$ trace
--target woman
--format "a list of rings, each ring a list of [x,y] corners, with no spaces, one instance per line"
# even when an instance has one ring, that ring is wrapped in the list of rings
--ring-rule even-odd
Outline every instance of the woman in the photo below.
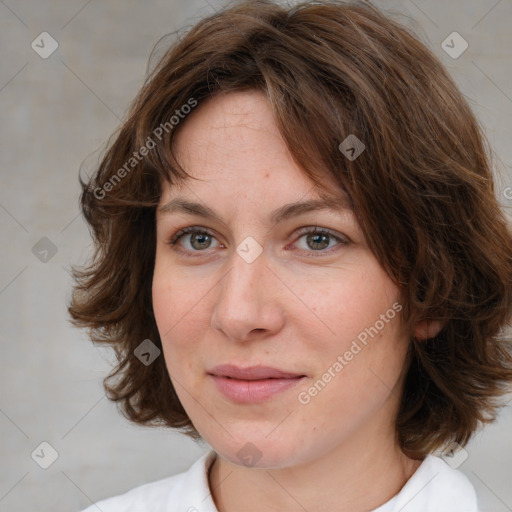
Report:
[[[77,284],[69,310],[76,325],[90,328],[92,341],[112,344],[120,363],[105,384],[111,399],[120,403],[126,416],[136,423],[174,427],[212,448],[187,471],[92,505],[87,511],[272,511],[477,512],[475,488],[457,467],[465,454],[463,447],[481,424],[494,420],[499,399],[512,379],[512,356],[503,330],[511,316],[512,236],[495,198],[490,160],[479,125],[459,90],[437,59],[406,29],[366,3],[314,2],[288,9],[267,1],[248,1],[203,19],[166,53],[147,80],[92,179],[83,185],[82,208],[94,236],[97,251],[88,268],[74,271]]]

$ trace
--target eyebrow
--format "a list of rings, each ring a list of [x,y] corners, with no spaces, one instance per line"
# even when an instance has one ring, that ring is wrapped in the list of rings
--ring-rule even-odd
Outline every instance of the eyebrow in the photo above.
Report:
[[[271,225],[275,225],[285,220],[304,213],[315,211],[326,211],[351,212],[352,209],[345,198],[341,197],[330,197],[326,196],[321,199],[315,199],[290,203],[282,206],[271,213],[270,218]],[[176,212],[199,216],[204,218],[216,220],[221,223],[226,224],[224,220],[217,213],[207,206],[200,203],[189,201],[183,198],[178,197],[171,200],[164,205],[158,208],[159,212],[163,215],[169,215]]]

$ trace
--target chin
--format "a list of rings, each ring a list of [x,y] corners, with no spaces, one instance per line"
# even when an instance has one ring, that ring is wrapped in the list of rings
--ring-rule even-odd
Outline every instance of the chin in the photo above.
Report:
[[[208,443],[219,455],[233,464],[242,467],[264,469],[278,469],[292,466],[300,462],[299,459],[300,454],[296,448],[302,443],[294,442],[291,437],[284,438],[268,436],[268,433],[259,435],[251,431],[251,435],[239,435],[232,438],[227,435],[221,439],[210,439],[203,437]]]

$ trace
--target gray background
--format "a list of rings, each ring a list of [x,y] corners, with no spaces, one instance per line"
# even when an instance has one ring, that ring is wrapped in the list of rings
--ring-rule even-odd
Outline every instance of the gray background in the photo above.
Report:
[[[132,426],[105,397],[101,382],[113,362],[112,354],[88,341],[85,332],[75,330],[68,322],[66,306],[71,291],[70,265],[83,263],[92,250],[88,229],[78,213],[78,172],[82,162],[92,160],[119,122],[143,81],[150,51],[161,36],[192,23],[221,6],[222,2],[154,0],[145,1],[121,0],[24,1],[6,0],[0,3],[0,173],[0,243],[2,256],[0,270],[1,355],[0,360],[0,511],[68,512],[83,509],[93,501],[125,491],[137,485],[184,471],[207,449],[176,432]],[[419,36],[441,58],[470,101],[496,151],[501,170],[496,192],[504,206],[512,207],[510,196],[512,151],[510,142],[512,105],[511,65],[512,49],[512,2],[508,0],[431,0],[375,1],[376,5],[407,16]],[[506,407],[497,422],[477,434],[467,447],[469,457],[460,468],[475,486],[484,511],[500,512],[512,509],[512,408]],[[32,460],[31,454],[42,441],[49,442],[59,453],[57,460],[45,471]],[[469,42],[469,49],[455,60],[441,49],[441,42],[455,30]],[[48,59],[42,59],[31,47],[31,42],[43,31],[48,31],[60,46]],[[44,237],[50,239],[58,251],[45,262],[36,257],[32,248]]]

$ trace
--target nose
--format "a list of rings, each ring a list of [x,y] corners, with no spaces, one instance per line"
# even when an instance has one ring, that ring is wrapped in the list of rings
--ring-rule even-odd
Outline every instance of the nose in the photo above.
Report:
[[[284,291],[279,281],[268,266],[268,262],[264,250],[251,264],[246,261],[235,251],[232,257],[232,264],[225,275],[218,284],[217,293],[211,319],[211,327],[231,340],[241,342],[264,338],[279,332],[283,327],[285,320],[283,305]]]

